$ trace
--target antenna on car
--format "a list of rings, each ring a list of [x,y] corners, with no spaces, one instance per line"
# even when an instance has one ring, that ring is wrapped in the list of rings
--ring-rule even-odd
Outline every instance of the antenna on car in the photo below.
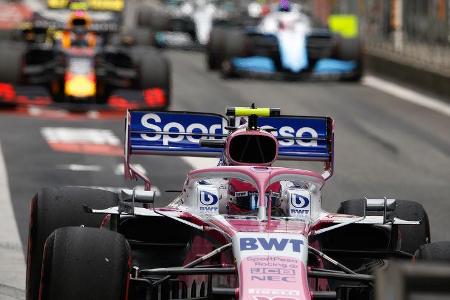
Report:
[[[250,107],[227,107],[226,114],[229,118],[230,127],[236,127],[235,121],[235,117],[248,117],[248,129],[257,129],[257,117],[273,117],[280,116],[281,112],[280,108],[257,108],[254,102]]]

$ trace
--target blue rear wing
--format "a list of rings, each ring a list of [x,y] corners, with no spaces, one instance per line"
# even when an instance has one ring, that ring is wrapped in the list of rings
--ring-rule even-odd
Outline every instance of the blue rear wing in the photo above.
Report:
[[[199,143],[200,139],[223,140],[228,136],[229,119],[221,115],[216,114],[189,112],[166,112],[130,110],[127,116],[127,136],[125,148],[126,165],[129,165],[129,159],[131,155],[170,155],[216,157],[222,157],[223,149],[202,147]],[[279,145],[278,159],[298,161],[320,161],[325,163],[325,168],[331,173],[325,177],[331,176],[332,170],[334,142],[333,120],[327,117],[280,116],[273,117],[257,117],[258,127],[268,130],[277,138]],[[233,117],[232,123],[239,125],[246,122],[246,117]]]
[[[181,112],[167,112],[145,111],[129,111],[127,123],[127,131],[128,150],[130,155],[137,154],[170,155],[220,157],[223,149],[218,149],[201,147],[199,143],[199,139],[224,139],[227,124],[227,119],[220,115],[216,114]]]

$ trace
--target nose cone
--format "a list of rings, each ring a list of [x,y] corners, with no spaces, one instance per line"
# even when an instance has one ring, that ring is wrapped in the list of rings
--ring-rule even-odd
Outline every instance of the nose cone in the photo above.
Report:
[[[71,96],[77,98],[81,98],[94,97],[96,94],[96,87],[95,78],[91,75],[76,75],[70,76],[70,75],[66,77],[65,88],[65,96]]]
[[[289,234],[280,234],[258,233],[237,233],[233,238],[233,252],[238,266],[239,286],[239,299],[248,300],[260,299],[259,297],[271,299],[276,298],[304,300],[311,300],[311,295],[309,289],[307,278],[307,241],[305,237],[301,235]]]

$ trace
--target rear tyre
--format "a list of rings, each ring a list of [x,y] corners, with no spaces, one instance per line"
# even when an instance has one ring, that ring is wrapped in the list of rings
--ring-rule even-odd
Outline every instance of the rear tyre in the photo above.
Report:
[[[226,32],[224,28],[216,27],[211,30],[210,37],[206,50],[207,64],[207,68],[210,70],[216,70],[220,69],[221,65],[224,55],[224,41]]]
[[[136,22],[137,20],[137,26],[140,27],[150,27],[151,25],[152,10],[148,7],[140,7],[138,11],[136,13],[137,17]]]
[[[354,70],[351,74],[343,76],[341,80],[352,81],[359,81],[362,77],[364,72],[363,55],[363,47],[362,42],[360,38],[345,38],[339,37],[337,47],[337,58],[342,60],[355,62],[356,65]]]
[[[0,82],[4,82],[14,84],[18,83],[20,80],[22,63],[26,49],[26,45],[24,43],[9,41],[0,41]]]
[[[128,277],[130,266],[130,249],[128,243],[122,235],[115,232],[104,229],[76,227],[66,227],[58,229],[51,234],[45,243],[43,266],[43,273],[40,292],[42,299],[51,300],[63,299],[68,300],[91,299],[123,300],[127,298]]]
[[[170,21],[168,15],[161,11],[158,11],[149,7],[141,7],[137,14],[137,23],[138,27],[150,28],[156,31],[165,31],[169,30],[169,25]]]
[[[147,46],[154,46],[155,44],[154,32],[150,29],[139,27],[138,27],[127,33],[126,35],[131,37],[134,45]]]
[[[169,106],[171,98],[171,70],[169,62],[166,57],[155,51],[146,51],[142,57],[140,63],[141,87],[143,89],[155,88],[159,88],[163,90],[165,97],[166,102],[160,108],[166,108]]]
[[[244,33],[238,30],[228,30],[225,35],[224,42],[224,57],[221,63],[221,73],[224,78],[234,78],[239,76],[235,69],[233,65],[233,59],[239,57],[245,56],[245,47],[246,37]]]
[[[27,300],[37,300],[39,297],[39,287],[41,279],[41,268],[44,244],[48,236],[55,230],[61,227],[70,226],[78,226],[83,225],[87,227],[99,227],[104,217],[103,215],[89,214],[84,211],[83,205],[100,209],[116,206],[118,202],[118,196],[114,193],[105,190],[84,188],[80,187],[63,187],[61,188],[45,188],[38,192],[32,199],[29,226],[27,257],[27,279],[26,284],[27,296]]]
[[[398,225],[401,242],[400,250],[412,254],[422,245],[425,244],[430,243],[431,239],[430,232],[430,226],[428,216],[423,206],[417,202],[406,200],[396,200],[396,207],[394,211],[394,215],[399,218],[405,220],[414,221],[421,220],[421,223],[417,225]],[[364,215],[364,199],[357,199],[355,200],[348,200],[341,203],[337,212],[339,213],[360,216]]]
[[[416,261],[422,261],[438,263],[450,263],[450,241],[444,241],[440,242],[436,242],[423,245],[419,247],[415,253],[414,257],[415,257]]]

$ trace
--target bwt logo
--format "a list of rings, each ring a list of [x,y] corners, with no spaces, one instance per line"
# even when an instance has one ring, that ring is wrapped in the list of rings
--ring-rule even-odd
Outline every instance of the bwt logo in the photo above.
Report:
[[[299,194],[291,194],[290,199],[292,206],[296,208],[301,209],[309,206],[310,202],[310,199],[306,197]]]
[[[240,251],[251,250],[256,250],[260,249],[267,250],[284,251],[286,248],[291,247],[293,252],[301,252],[301,246],[304,244],[302,240],[296,239],[290,239],[284,238],[280,239],[276,238],[268,238],[270,239],[262,238],[240,238]]]
[[[170,122],[161,127],[156,124],[162,123],[161,117],[158,115],[153,113],[149,113],[144,115],[141,119],[141,125],[155,132],[169,132],[172,134],[168,135],[157,134],[151,135],[151,133],[147,134],[141,134],[141,138],[148,141],[158,141],[162,140],[163,145],[168,145],[172,142],[180,142],[186,138],[189,142],[198,144],[199,140],[202,135],[211,134],[222,134],[222,124],[213,124],[208,128],[204,125],[200,123],[193,123],[187,126],[187,129],[181,124],[177,122]],[[197,136],[187,135],[182,135],[185,133],[197,134]]]
[[[219,200],[218,196],[216,194],[206,191],[200,191],[200,201],[203,205],[210,206],[216,205]]]

